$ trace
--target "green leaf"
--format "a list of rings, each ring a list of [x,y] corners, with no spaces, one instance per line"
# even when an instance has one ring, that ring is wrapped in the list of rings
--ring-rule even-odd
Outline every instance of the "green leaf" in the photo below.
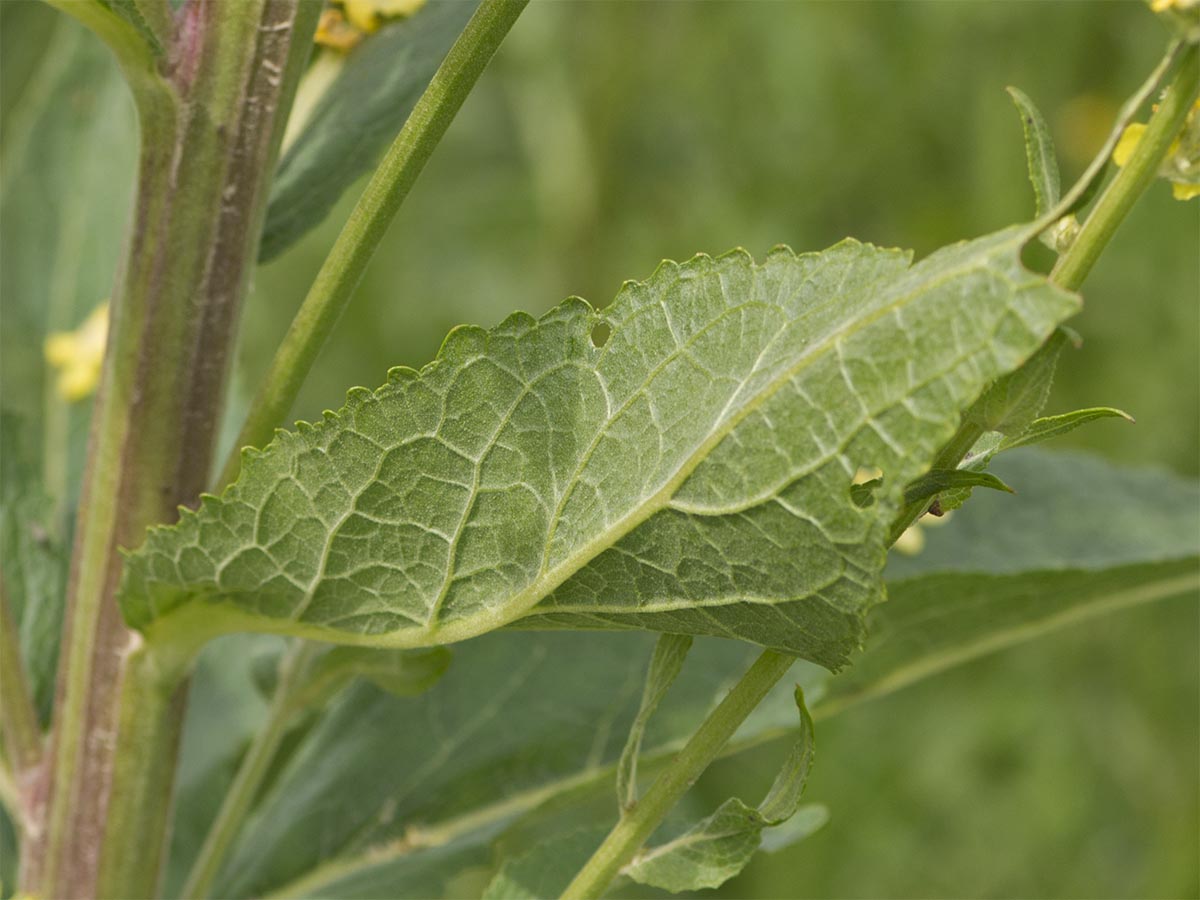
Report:
[[[1029,178],[1035,194],[1036,208],[1035,217],[1040,217],[1059,202],[1060,194],[1060,175],[1050,130],[1040,112],[1030,98],[1017,88],[1010,85],[1007,89],[1021,117],[1024,134]]]
[[[905,491],[906,502],[914,502],[926,499],[950,490],[969,490],[975,487],[985,487],[1008,493],[1015,493],[1012,488],[990,473],[973,471],[965,469],[935,469],[908,485]]]
[[[1046,404],[1053,381],[1053,377],[1062,348],[1070,341],[1070,333],[1064,328],[1059,328],[1035,354],[1020,368],[998,379],[973,405],[967,418],[986,430],[1014,436],[1024,433]]]
[[[1023,486],[1017,499],[984,494],[956,515],[947,527],[929,531],[925,548],[917,558],[892,557],[888,569],[889,602],[872,611],[868,649],[847,674],[831,680],[824,711],[887,693],[954,665],[1084,619],[1139,604],[1195,592],[1200,586],[1200,564],[1195,537],[1200,531],[1200,484],[1160,472],[1117,468],[1082,454],[1021,450],[996,462],[1006,478]]]
[[[1002,452],[1022,447],[1034,445],[1067,433],[1089,422],[1104,418],[1120,418],[1130,422],[1134,421],[1133,417],[1118,409],[1106,407],[1095,407],[1083,409],[1060,415],[1035,419],[1024,433],[1009,438],[1000,443],[996,452]]]
[[[418,878],[426,897],[438,896],[462,867],[491,864],[490,843],[521,816],[591,784],[599,804],[597,815],[584,824],[610,823],[616,817],[612,797],[614,771],[637,710],[655,639],[645,634],[501,633],[463,644],[442,680],[420,696],[399,698],[359,682],[328,707],[247,822],[213,895],[223,897],[264,896],[301,877],[309,881],[295,892],[321,896],[396,896],[397,885]],[[642,766],[678,748],[756,654],[753,648],[732,641],[698,640],[666,701],[646,727],[642,748]],[[779,686],[778,697],[755,714],[748,735],[794,731],[796,714],[790,684]],[[799,662],[789,677],[811,689],[822,670]]]
[[[615,819],[611,798],[614,767],[637,709],[654,641],[647,634],[499,634],[461,645],[445,678],[420,697],[394,698],[364,684],[353,688],[312,728],[248,823],[215,892],[216,896],[442,896],[459,872],[492,864],[492,844],[504,834],[514,856],[554,834]],[[799,664],[735,735],[729,753],[795,732],[795,709],[789,682],[800,681],[818,721],[845,707],[986,653],[1123,605],[1194,592],[1197,568],[1195,535],[1200,532],[1200,484],[1162,472],[1122,469],[1083,454],[1022,450],[998,459],[997,473],[1024,488],[1016,498],[984,493],[942,529],[929,529],[926,549],[917,557],[894,557],[887,565],[891,599],[872,616],[905,617],[912,629],[874,634],[851,672],[831,679],[811,664]],[[651,771],[681,744],[747,665],[754,653],[735,642],[700,639],[645,732],[641,763]],[[190,741],[217,731],[216,720],[189,726]],[[763,845],[787,838],[769,829]],[[935,613],[922,628],[916,622],[923,612]]]
[[[757,266],[744,252],[662,265],[646,283],[628,283],[603,315],[573,298],[536,320],[519,313],[491,331],[464,327],[451,332],[436,362],[419,372],[397,368],[378,391],[355,390],[341,412],[277,438],[266,451],[247,453],[238,482],[168,528],[155,529],[125,566],[121,601],[129,623],[160,640],[195,640],[206,631],[254,629],[362,645],[412,647],[457,641],[507,625],[542,628],[629,628],[738,637],[838,667],[861,641],[864,612],[881,598],[887,529],[905,484],[922,474],[985,384],[1021,363],[1079,303],[1021,267],[1018,254],[1028,232],[1012,230],[943,249],[911,268],[905,255],[848,240],[822,253],[797,255],[782,247]],[[874,506],[864,511],[850,498],[850,482],[861,465],[879,466],[887,477]],[[591,332],[602,321],[612,328],[604,347],[594,346]]]
[[[316,658],[296,690],[297,707],[321,707],[356,678],[363,678],[383,690],[397,696],[412,696],[427,690],[441,678],[451,661],[451,653],[443,647],[406,651],[361,647],[336,647]]]
[[[801,718],[800,733],[763,802],[755,809],[736,798],[727,799],[714,813],[665,843],[642,852],[621,872],[640,883],[675,892],[714,888],[741,872],[761,843],[764,830],[783,823],[796,814],[812,763],[814,749],[812,721],[804,704],[802,692],[797,687],[794,696]],[[801,820],[806,824],[822,825],[825,818],[816,813]]]
[[[367,39],[347,57],[339,75],[317,103],[281,159],[272,188],[260,249],[260,262],[275,257],[326,216],[343,192],[374,165],[399,131],[453,43],[478,5],[474,0],[430,0],[410,17],[391,23]]]
[[[37,3],[4,4],[6,26],[15,33],[36,35],[38,17],[49,16],[45,43],[36,45],[38,63],[23,80],[10,70],[7,55],[0,63],[0,79],[23,86],[4,110],[0,130],[0,244],[5,250],[0,273],[0,383],[11,388],[0,392],[0,409],[20,418],[31,468],[43,486],[50,510],[38,518],[53,531],[63,532],[75,497],[85,449],[90,403],[68,404],[55,390],[56,374],[45,364],[44,345],[48,332],[74,330],[110,293],[128,213],[137,154],[137,124],[131,99],[109,51],[73,20]]]
[[[56,531],[51,520],[51,506],[43,490],[41,479],[28,448],[28,430],[17,417],[0,414],[0,556],[3,560],[3,587],[16,624],[26,672],[37,709],[44,725],[49,722],[55,687],[55,679],[65,600],[69,550],[67,543]]]
[[[606,830],[593,828],[577,830],[542,843],[520,856],[506,860],[482,895],[483,900],[538,900],[559,896],[604,838]]]
[[[156,56],[162,57],[164,49],[157,35],[144,16],[136,0],[93,0],[131,26]]]
[[[621,808],[630,809],[636,804],[638,795],[637,780],[637,763],[646,727],[662,699],[679,674],[693,641],[692,636],[664,634],[658,638],[648,669],[640,707],[632,725],[618,764],[616,782],[618,802]]]
[[[1098,572],[1045,570],[1006,576],[984,574],[944,573],[891,584],[890,601],[871,615],[872,643],[857,666],[832,681],[822,712],[835,712],[842,706],[891,693],[917,681],[970,660],[1086,619],[1153,601],[1195,593],[1200,587],[1200,557],[1152,564],[1120,566]]]

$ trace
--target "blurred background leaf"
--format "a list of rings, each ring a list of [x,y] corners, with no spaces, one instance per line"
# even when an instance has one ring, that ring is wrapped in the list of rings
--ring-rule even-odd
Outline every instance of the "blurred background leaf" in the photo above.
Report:
[[[24,477],[40,480],[49,504],[43,523],[54,532],[65,532],[81,472],[90,401],[73,402],[61,394],[43,356],[48,333],[75,330],[95,307],[109,297],[131,198],[137,142],[132,102],[107,49],[70,18],[33,3],[0,3],[0,246],[4,247],[0,276],[0,384],[0,408],[7,414],[0,426],[17,434],[6,439],[6,448],[27,461]]]
[[[327,56],[322,65],[333,60],[338,72],[328,89],[318,98],[294,139],[285,138],[286,146],[272,188],[260,251],[263,261],[277,256],[325,217],[346,188],[360,176],[369,173],[398,132],[452,44],[478,4],[464,0],[429,0],[408,18],[387,25],[342,60],[338,51],[319,51]]]

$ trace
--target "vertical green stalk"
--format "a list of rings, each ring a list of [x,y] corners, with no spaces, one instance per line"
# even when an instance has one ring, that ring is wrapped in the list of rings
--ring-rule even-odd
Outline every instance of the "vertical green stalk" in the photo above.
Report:
[[[635,807],[624,814],[561,896],[566,900],[585,900],[601,897],[613,879],[633,858],[671,810],[717,755],[729,738],[791,666],[792,659],[766,649],[736,684],[723,701],[706,719]],[[1050,278],[1055,284],[1070,290],[1077,289],[1138,197],[1152,181],[1200,90],[1200,48],[1193,46],[1186,51],[1168,92],[1146,129],[1133,157],[1101,196],[1070,249],[1061,258]],[[938,455],[935,467],[954,468],[983,433],[978,426],[967,421]],[[906,505],[892,525],[892,542],[925,511],[926,503]]]
[[[1051,274],[1051,280],[1070,291],[1079,287],[1136,201],[1155,178],[1171,145],[1177,138],[1200,91],[1200,46],[1193,44],[1184,51],[1180,65],[1170,86],[1142,135],[1132,156],[1101,195],[1070,248],[1059,260]]]
[[[174,17],[172,41],[157,58],[97,4],[63,4],[73,15],[91,9],[97,29],[114,47],[135,96],[141,129],[141,152],[131,234],[113,293],[110,332],[101,386],[95,407],[72,563],[51,752],[48,799],[37,839],[23,847],[22,889],[46,897],[99,896],[101,866],[107,866],[104,893],[127,897],[156,878],[158,855],[148,850],[166,829],[175,748],[183,707],[180,671],[168,690],[161,659],[151,663],[123,622],[114,597],[121,570],[120,547],[137,546],[147,526],[174,520],[179,504],[194,503],[207,481],[239,306],[254,262],[269,180],[292,92],[308,52],[320,5],[306,0],[190,0]],[[142,799],[138,807],[109,822],[110,800],[127,792]],[[123,855],[136,862],[137,873],[110,863]],[[118,770],[126,776],[119,789],[112,787]]]
[[[350,299],[378,245],[430,156],[528,0],[484,0],[456,41],[371,178],[331,250],[274,357],[217,483],[220,488],[235,480],[239,469],[241,447],[263,447],[290,409],[307,374]]]
[[[125,655],[117,707],[118,750],[113,759],[104,833],[94,896],[110,898],[150,898],[158,895],[160,862],[164,855],[176,760],[187,693],[186,671],[192,660],[191,654],[163,657],[152,647],[143,644]]]
[[[180,896],[194,900],[202,900],[208,896],[230,846],[238,831],[297,712],[296,689],[303,680],[308,666],[320,645],[297,641],[281,664],[280,675],[264,725],[255,736],[243,759],[202,848],[188,876]]]

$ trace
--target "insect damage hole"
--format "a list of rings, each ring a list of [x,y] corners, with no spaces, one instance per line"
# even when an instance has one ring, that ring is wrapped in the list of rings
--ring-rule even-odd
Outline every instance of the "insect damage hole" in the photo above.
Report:
[[[611,334],[612,329],[610,324],[607,321],[601,320],[592,328],[590,335],[591,341],[594,347],[601,348],[606,344]]]
[[[883,472],[880,468],[872,466],[861,466],[857,470],[851,482],[849,490],[852,501],[860,508],[866,508],[872,506],[875,502],[875,491],[882,483]]]

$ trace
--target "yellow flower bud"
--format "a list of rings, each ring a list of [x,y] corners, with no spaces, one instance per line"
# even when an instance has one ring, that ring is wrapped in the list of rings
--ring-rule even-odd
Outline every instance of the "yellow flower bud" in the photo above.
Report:
[[[107,337],[109,310],[107,300],[96,307],[76,330],[67,332],[53,332],[48,335],[44,344],[44,355],[47,362],[57,373],[55,388],[60,397],[71,402],[81,400],[95,392],[100,380]]]

